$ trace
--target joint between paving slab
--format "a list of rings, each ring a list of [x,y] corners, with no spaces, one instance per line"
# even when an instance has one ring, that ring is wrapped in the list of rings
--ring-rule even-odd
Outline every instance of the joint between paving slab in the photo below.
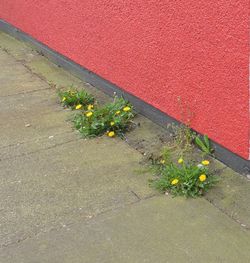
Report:
[[[3,249],[12,246],[14,246],[26,241],[26,240],[31,239],[40,235],[41,234],[46,233],[50,233],[54,231],[59,231],[66,227],[68,227],[73,226],[80,223],[80,220],[73,223],[67,223],[58,228],[54,227],[50,229],[47,231],[41,231],[37,232],[32,235],[30,234],[24,237],[17,240],[18,241],[6,243],[1,245],[0,249]],[[100,216],[108,213],[114,211],[120,210],[126,208],[124,207],[129,207],[141,202],[142,201],[146,201],[158,196],[154,195],[152,195],[142,199],[140,199],[137,194],[133,191],[129,191],[138,197],[138,199],[135,201],[119,207],[108,209],[104,211],[100,212],[93,216],[92,215],[86,216],[84,221],[86,222],[94,219]]]
[[[131,190],[130,191],[138,200],[142,200],[141,199],[137,193],[135,191]]]
[[[66,142],[59,143],[52,146],[47,147],[43,149],[41,149],[34,151],[26,153],[20,154],[21,155],[16,155],[13,157],[6,158],[2,159],[0,159],[0,161],[13,159],[14,158],[19,158],[23,156],[26,156],[30,155],[44,151],[55,148],[59,146],[69,144],[67,143],[75,142],[81,140],[81,138],[77,138],[70,140]],[[28,142],[26,142],[21,143],[24,144]],[[33,141],[28,141],[31,142]],[[14,146],[15,146],[15,145],[11,145]],[[62,134],[64,134],[63,132]],[[19,144],[15,144],[17,145]]]
[[[7,243],[1,245],[0,249],[2,249],[12,246],[19,244],[29,239],[31,239],[38,236],[40,234],[45,233],[49,233],[57,230],[58,231],[63,228],[63,226],[60,228],[52,228],[48,231],[42,231],[35,233],[32,235],[30,235],[30,234],[22,238],[20,238],[16,241]],[[69,226],[73,225],[73,223],[72,223],[70,224],[66,225]]]
[[[235,218],[231,215],[228,213],[223,209],[218,206],[211,200],[205,196],[205,200],[207,201],[214,207],[222,213],[225,214],[225,215],[236,223],[238,224],[244,229],[248,231],[250,231],[250,227],[245,225],[246,224],[243,224],[240,220]]]
[[[38,89],[33,90],[24,92],[20,92],[6,95],[0,96],[0,98],[10,97],[18,95],[32,94],[33,93],[41,91],[50,90],[53,88],[49,87],[48,88]]]
[[[28,143],[33,142],[38,139],[33,139],[35,140],[31,140],[15,143],[16,144],[11,144],[4,146],[0,147],[0,150],[3,149],[10,147],[12,147],[22,145]],[[65,132],[54,134],[54,136],[62,135],[67,134],[74,133],[71,131],[69,132]],[[42,140],[47,138],[47,136],[42,136],[44,137],[40,137],[39,140]]]
[[[2,50],[3,51],[13,58],[16,61],[20,63],[32,74],[37,77],[44,82],[49,85],[49,88],[45,88],[48,89],[52,89],[51,83],[43,76],[35,72],[27,65],[25,60],[21,60],[16,58],[12,53],[8,51],[8,49],[0,47]]]

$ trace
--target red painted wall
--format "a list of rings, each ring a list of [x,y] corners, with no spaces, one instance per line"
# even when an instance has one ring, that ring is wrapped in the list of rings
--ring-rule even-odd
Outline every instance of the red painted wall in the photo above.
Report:
[[[6,0],[0,0],[0,17],[78,63],[179,120],[181,119],[181,112],[177,97],[181,97],[183,108],[188,109],[194,114],[190,124],[193,128],[202,133],[206,133],[214,140],[234,152],[247,159],[249,155],[249,122],[248,41],[248,0],[217,0],[213,1],[201,0],[150,0],[146,1],[128,0]]]

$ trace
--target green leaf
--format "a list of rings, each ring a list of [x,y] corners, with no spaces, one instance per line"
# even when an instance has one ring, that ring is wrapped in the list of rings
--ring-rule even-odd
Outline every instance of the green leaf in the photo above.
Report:
[[[204,141],[207,148],[208,149],[210,149],[210,144],[209,139],[207,135],[204,135]]]

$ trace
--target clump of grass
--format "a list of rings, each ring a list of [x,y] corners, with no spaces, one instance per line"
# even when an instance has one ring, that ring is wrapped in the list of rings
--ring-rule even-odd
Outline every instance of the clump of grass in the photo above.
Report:
[[[134,116],[133,108],[131,104],[127,101],[122,98],[115,97],[113,102],[107,104],[102,107],[90,108],[79,113],[75,117],[73,121],[76,129],[85,137],[93,137],[100,136],[107,133],[107,136],[112,137],[118,136],[122,137],[125,132],[129,130],[132,124],[132,119]]]
[[[72,87],[72,88],[69,89],[65,91],[58,91],[58,94],[60,98],[62,105],[65,107],[71,108],[73,110],[85,109],[89,106],[87,105],[93,105],[95,101],[94,97],[90,94],[83,90],[80,90],[80,91]]]
[[[161,160],[156,164],[154,166],[157,177],[151,181],[151,185],[157,189],[162,192],[169,192],[175,196],[196,197],[204,195],[218,180],[210,171],[209,166],[210,162],[207,160],[203,160],[198,164],[194,162],[188,161],[187,162],[180,157],[177,162],[171,161],[168,153],[167,159],[163,156]]]

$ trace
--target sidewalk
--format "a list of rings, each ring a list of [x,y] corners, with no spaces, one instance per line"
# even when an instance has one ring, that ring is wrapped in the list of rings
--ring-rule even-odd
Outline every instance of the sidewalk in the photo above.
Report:
[[[159,149],[166,136],[164,130],[142,116],[138,116],[141,126],[129,134],[126,141],[104,137],[88,140],[81,139],[78,133],[73,130],[69,119],[72,113],[59,106],[54,85],[73,86],[86,89],[95,95],[101,101],[108,101],[108,97],[88,84],[81,81],[53,64],[26,44],[20,42],[0,32],[0,190],[0,262],[7,263],[107,263],[115,262],[128,263],[155,262],[160,263],[205,262],[246,263],[250,261],[250,182],[217,161],[217,165],[223,181],[204,198],[189,200],[160,195],[148,186],[149,174],[138,175],[136,171],[143,168],[143,160],[145,156]]]

